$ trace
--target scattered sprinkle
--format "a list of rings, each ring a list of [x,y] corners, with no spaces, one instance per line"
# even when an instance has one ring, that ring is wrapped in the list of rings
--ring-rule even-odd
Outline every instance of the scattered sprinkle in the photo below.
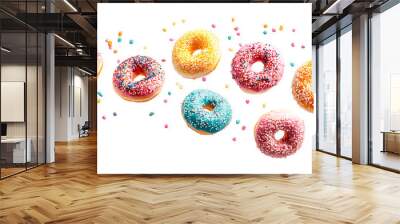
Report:
[[[305,45],[301,45],[301,48],[304,49],[305,47]]]
[[[290,64],[291,67],[294,67],[295,65],[292,61]]]
[[[119,31],[118,34],[119,37],[122,36],[122,31]]]
[[[119,44],[120,43],[122,42],[122,38],[118,38],[117,40]]]
[[[267,33],[266,29],[265,31],[264,29],[263,34],[266,35]]]
[[[166,99],[164,99],[163,102],[166,103],[169,101]]]
[[[164,127],[166,129],[169,127],[168,124],[165,124]]]
[[[292,32],[296,32],[296,29],[294,28],[293,27]]]
[[[234,27],[234,30],[237,31],[240,29],[238,27]]]
[[[239,36],[240,36],[240,32],[237,32],[236,35]]]
[[[276,32],[276,29],[274,28],[272,28],[272,32]]]
[[[233,52],[233,48],[229,48],[227,49],[231,52]]]
[[[240,120],[238,118],[235,122],[236,124],[240,124]]]
[[[107,42],[109,49],[112,49],[112,42],[113,41],[109,40]]]
[[[279,31],[283,31],[284,30],[284,26],[282,25],[279,26]]]
[[[232,141],[236,142],[237,138],[235,136],[234,138],[233,136]]]
[[[231,22],[235,22],[235,17],[232,17],[231,20]]]
[[[168,93],[167,93],[170,97],[172,95],[171,91],[168,91]]]
[[[101,99],[97,99],[97,100],[98,105],[101,101]]]
[[[245,101],[246,104],[249,104],[250,102],[249,98],[248,100],[247,98]]]
[[[263,103],[262,106],[262,108],[266,108],[266,103]]]
[[[206,77],[202,77],[202,81],[205,82],[206,81]]]
[[[104,120],[106,120],[106,116],[103,115],[102,118]]]
[[[215,26],[217,25],[213,24],[210,26],[215,29],[217,27]]]
[[[291,47],[295,47],[295,43],[292,42],[291,45]]]
[[[174,27],[176,24],[175,20],[172,24]]]
[[[164,32],[167,32],[167,29],[166,28],[162,28],[163,33]]]
[[[143,49],[146,50],[147,50],[147,46],[144,46]]]
[[[132,40],[133,39],[129,40],[129,44],[133,44],[135,42]]]
[[[268,24],[264,23],[266,24],[263,24],[263,28],[268,28]]]
[[[166,59],[161,59],[162,62],[166,62]]]
[[[155,113],[154,112],[150,112],[149,115],[150,117],[154,115]]]
[[[114,117],[118,115],[117,114],[116,112],[113,112],[113,115]]]
[[[183,89],[183,85],[178,82],[177,81],[176,85],[179,89]]]
[[[99,90],[97,93],[98,96],[103,97],[103,95]]]
[[[241,128],[243,131],[246,130],[246,126],[244,124]]]
[[[227,40],[231,40],[232,38],[233,37],[229,35],[227,38],[229,39]]]
[[[227,84],[225,84],[225,88],[228,89],[229,87],[229,85]]]
[[[187,21],[184,19],[182,19],[181,22],[184,23]]]
[[[113,50],[114,55],[115,54],[119,52],[117,50]]]
[[[170,43],[171,42],[175,40],[173,38],[169,38]]]

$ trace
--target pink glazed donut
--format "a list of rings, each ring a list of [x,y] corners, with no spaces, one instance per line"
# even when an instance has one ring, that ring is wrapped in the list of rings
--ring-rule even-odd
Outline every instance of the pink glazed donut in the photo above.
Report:
[[[160,91],[165,79],[164,76],[165,74],[160,64],[150,57],[138,55],[127,59],[118,65],[114,72],[113,77],[113,83],[115,91],[125,100],[134,101],[140,102],[149,100],[156,96]],[[145,77],[140,80],[135,80],[135,78],[140,75]]]
[[[304,137],[304,122],[299,118],[293,115],[286,112],[271,111],[272,112],[262,115],[255,126],[255,139],[257,146],[260,150],[260,151],[269,156],[276,158],[283,158],[293,154],[301,147]],[[277,139],[275,135],[278,131],[283,131],[283,138]]]
[[[258,43],[249,44],[242,46],[239,50],[235,55],[232,61],[231,68],[232,66],[232,76],[243,91],[254,93],[258,93],[263,92],[276,85],[281,79],[283,75],[284,71],[284,63],[279,53],[272,46],[264,44],[257,42]],[[251,69],[251,66],[257,62],[262,62],[264,66],[263,70],[260,72],[256,72]]]

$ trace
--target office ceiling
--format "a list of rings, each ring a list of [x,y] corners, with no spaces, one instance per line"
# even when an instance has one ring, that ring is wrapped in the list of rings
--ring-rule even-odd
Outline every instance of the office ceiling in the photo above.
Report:
[[[171,0],[173,1],[165,0],[47,0],[51,4],[46,10],[46,1],[42,0],[29,1],[23,0],[0,0],[0,18],[1,28],[3,32],[16,33],[28,27],[39,31],[54,32],[62,38],[76,47],[74,47],[59,38],[56,38],[56,64],[61,65],[68,65],[85,66],[94,72],[96,68],[96,49],[97,3],[156,2],[227,2],[222,0],[218,1],[212,0]],[[339,19],[347,18],[351,24],[351,17],[367,10],[378,6],[389,0],[254,0],[248,1],[238,0],[233,2],[257,2],[278,3],[312,3],[313,15],[312,19],[313,27],[313,43],[317,42],[336,31],[333,28]],[[15,38],[16,42],[20,38]],[[343,26],[347,24],[342,23]]]

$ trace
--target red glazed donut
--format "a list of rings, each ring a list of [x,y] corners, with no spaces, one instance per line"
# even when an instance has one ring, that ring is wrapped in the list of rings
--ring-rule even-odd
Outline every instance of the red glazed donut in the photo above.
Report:
[[[119,95],[123,98],[130,101],[146,101],[151,99],[159,93],[164,82],[164,76],[165,74],[160,64],[150,57],[138,55],[127,59],[118,65],[114,72],[113,77],[113,82],[114,88]],[[145,76],[144,78],[138,81],[133,80],[139,75]]]
[[[255,126],[255,139],[257,146],[260,150],[260,151],[269,156],[276,158],[283,158],[293,154],[301,147],[304,137],[304,121],[297,117],[288,113],[282,112],[273,111],[266,114],[262,115]],[[275,134],[279,131],[283,131],[284,133],[283,137],[279,139],[276,139]]]
[[[284,63],[280,55],[272,46],[264,44],[258,42],[256,43],[250,44],[242,46],[236,54],[232,61],[231,68],[232,66],[232,77],[243,90],[249,92],[257,93],[265,91],[274,86],[279,82],[283,75],[284,71]],[[251,66],[258,61],[262,62],[264,66],[263,71],[257,72],[251,70]]]

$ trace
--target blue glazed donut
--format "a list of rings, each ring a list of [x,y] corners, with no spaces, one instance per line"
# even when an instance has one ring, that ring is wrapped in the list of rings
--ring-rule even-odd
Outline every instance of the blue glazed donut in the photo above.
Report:
[[[190,127],[197,132],[201,134],[213,134],[218,132],[225,128],[229,124],[231,120],[232,114],[232,110],[230,105],[228,101],[223,97],[217,93],[209,90],[203,89],[197,89],[188,94],[185,98],[182,105],[182,113],[185,120]]]

